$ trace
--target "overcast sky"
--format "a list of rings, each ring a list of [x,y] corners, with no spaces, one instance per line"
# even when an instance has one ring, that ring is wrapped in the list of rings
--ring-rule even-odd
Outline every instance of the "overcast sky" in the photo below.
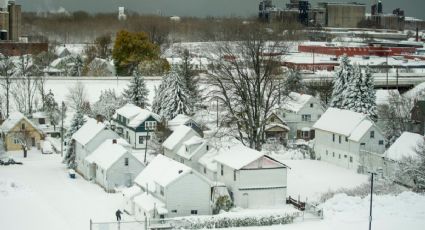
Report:
[[[117,11],[117,6],[124,6],[128,9],[142,13],[156,13],[160,12],[164,15],[195,16],[228,16],[232,15],[239,16],[249,16],[256,15],[258,7],[259,0],[16,0],[19,4],[23,5],[23,11],[53,11],[62,7],[69,11],[83,10],[91,12],[108,12]],[[396,8],[400,8],[404,9],[407,15],[425,19],[425,0],[383,0],[385,12],[390,12]],[[274,5],[283,6],[290,0],[274,0]],[[356,2],[367,3],[367,11],[370,11],[370,4],[371,0],[358,0]],[[356,0],[328,0],[331,2],[351,2]],[[317,2],[326,0],[310,0],[313,6]]]

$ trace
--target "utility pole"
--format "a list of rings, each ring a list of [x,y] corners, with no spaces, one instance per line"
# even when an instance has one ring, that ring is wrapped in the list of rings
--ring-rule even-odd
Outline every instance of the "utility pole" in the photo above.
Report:
[[[370,196],[370,209],[369,224],[369,230],[371,230],[372,218],[372,204],[373,188],[374,174],[377,174],[373,172],[369,172],[371,173],[371,181]]]
[[[389,75],[388,77],[389,73],[389,69],[388,56],[389,53],[387,53],[386,58],[386,79],[387,91],[389,88],[389,79],[388,81]]]
[[[216,100],[216,104],[217,102],[216,107],[216,125],[218,128],[219,124],[219,108],[218,110],[219,104],[219,100],[217,99],[219,99],[217,96]]]
[[[61,109],[61,157],[63,157],[63,150],[64,134],[63,130],[64,114],[64,103],[62,100]]]
[[[145,146],[144,161],[144,162],[146,166],[147,156],[147,149],[148,145],[147,142],[148,144],[149,133],[149,129],[146,124],[146,120],[145,122],[145,128],[147,132],[147,133],[145,141]]]

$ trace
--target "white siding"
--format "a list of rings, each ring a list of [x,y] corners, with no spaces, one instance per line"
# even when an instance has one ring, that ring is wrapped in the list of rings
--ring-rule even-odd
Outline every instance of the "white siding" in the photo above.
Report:
[[[141,162],[137,160],[134,156],[129,153],[124,155],[107,170],[106,177],[103,185],[106,190],[111,190],[115,187],[122,186],[126,186],[128,187],[132,185],[136,176],[143,170],[144,166]],[[129,158],[129,165],[125,167],[125,158]]]
[[[197,210],[197,215],[211,215],[211,207],[210,203],[211,191],[210,186],[206,181],[202,179],[197,175],[193,173],[189,173],[184,176],[173,182],[165,188],[165,197],[166,205],[168,212],[168,217],[183,216],[191,215],[191,210]],[[177,210],[177,213],[173,213],[172,210]]]

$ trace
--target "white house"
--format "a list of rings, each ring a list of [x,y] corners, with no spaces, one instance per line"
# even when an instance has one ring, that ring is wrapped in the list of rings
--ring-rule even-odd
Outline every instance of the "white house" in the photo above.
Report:
[[[367,169],[381,163],[385,149],[384,137],[381,131],[367,115],[347,110],[343,110],[334,108],[329,108],[313,126],[315,130],[316,134],[314,150],[317,158],[335,164],[339,166],[364,172]]]
[[[72,136],[73,142],[73,148],[75,152],[76,158],[75,160],[77,164],[77,171],[81,174],[87,178],[88,173],[86,169],[88,168],[87,162],[84,161],[84,159],[99,147],[105,140],[110,139],[115,139],[119,138],[118,134],[107,128],[105,124],[101,122],[96,121],[95,119],[89,118],[83,126]]]
[[[180,216],[199,215],[209,215],[212,213],[211,206],[211,186],[208,180],[192,169],[187,166],[162,155],[159,155],[150,162],[150,164],[135,178],[135,183],[141,187],[144,193],[134,198],[135,206],[135,217],[140,220],[144,220],[145,215],[151,218],[168,218]]]
[[[217,168],[217,181],[224,183],[229,190],[230,195],[235,205],[240,207],[247,208],[267,207],[285,204],[287,191],[287,166],[260,152],[237,143],[224,152],[224,150],[215,157]]]
[[[310,95],[291,92],[287,98],[283,102],[280,109],[277,110],[277,114],[285,120],[290,129],[289,132],[289,139],[302,139],[307,140],[314,139],[315,135],[314,131],[312,128],[313,124],[317,121],[324,112],[324,108],[323,107],[318,99]]]
[[[184,125],[190,127],[196,131],[200,136],[203,136],[203,133],[202,128],[195,120],[188,116],[183,114],[178,114],[176,117],[171,120],[167,122],[167,127],[172,131],[173,131],[179,127],[180,125]]]
[[[128,187],[132,185],[136,176],[143,170],[144,166],[137,158],[130,153],[129,144],[123,139],[107,139],[91,154],[85,158],[86,163],[84,164],[88,166],[86,170],[88,179],[93,180],[104,188],[107,192],[113,192],[117,187],[126,186]]]
[[[44,112],[36,112],[32,114],[31,120],[38,128],[39,129],[43,131],[46,135],[54,137],[60,137],[61,129],[60,122],[57,123],[59,124],[53,125],[51,120],[48,115]]]
[[[113,126],[116,132],[129,142],[134,149],[146,149],[146,139],[149,139],[149,132],[152,132],[156,130],[157,124],[161,120],[160,116],[154,113],[142,108],[132,104],[126,104],[126,105],[117,110],[115,116],[114,114]]]
[[[162,145],[164,149],[164,155],[177,161],[184,163],[188,160],[190,160],[192,155],[190,154],[186,154],[186,146],[192,145],[195,148],[187,149],[188,150],[194,152],[196,146],[200,144],[206,145],[205,142],[199,141],[199,134],[196,131],[189,127],[184,125],[180,125],[174,129],[173,133],[164,141]],[[194,137],[198,137],[198,139],[196,138]],[[187,145],[183,144],[186,143]]]

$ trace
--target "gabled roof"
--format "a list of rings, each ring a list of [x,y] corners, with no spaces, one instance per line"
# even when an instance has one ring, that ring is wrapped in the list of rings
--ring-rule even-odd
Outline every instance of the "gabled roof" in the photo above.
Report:
[[[386,152],[386,157],[393,160],[398,161],[402,160],[405,157],[411,157],[415,158],[418,157],[417,152],[419,145],[424,143],[424,138],[422,135],[414,133],[407,132],[403,132],[401,136],[394,142]]]
[[[7,133],[17,125],[21,120],[25,120],[28,123],[35,129],[39,132],[42,133],[42,131],[38,129],[36,125],[35,125],[27,118],[21,113],[19,112],[13,112],[15,113],[11,113],[9,116],[3,123],[0,127],[0,131],[1,130],[5,133]]]
[[[82,145],[84,145],[88,143],[99,133],[106,128],[105,124],[101,122],[97,122],[95,119],[89,118],[86,122],[72,137],[73,139]]]
[[[264,154],[256,150],[247,147],[241,144],[238,144],[231,147],[227,150],[224,150],[219,154],[215,157],[215,161],[225,165],[231,168],[238,170],[242,168],[264,156]]]
[[[113,143],[113,139],[108,139],[103,142],[97,149],[93,151],[93,153],[86,157],[85,160],[90,163],[96,163],[97,166],[101,168],[106,170],[108,169],[118,160],[124,155],[128,152],[127,148],[129,144],[123,139],[121,138],[116,140],[117,143]]]
[[[135,179],[135,183],[144,188],[148,187],[149,191],[155,192],[155,183],[165,187],[174,181],[186,174],[192,171],[192,169],[185,165],[162,155],[157,155],[146,167]]]
[[[364,114],[355,112],[348,110],[343,110],[335,108],[329,108],[320,118],[314,125],[313,128],[322,130],[338,134],[349,137],[350,140],[357,141],[361,139],[368,130],[368,129],[375,124]]]
[[[169,129],[174,131],[175,129],[181,125],[185,125],[190,122],[192,122],[196,123],[192,118],[186,115],[182,114],[178,114],[176,117],[169,121],[168,120],[168,125]]]
[[[141,111],[133,118],[132,118],[128,124],[129,128],[130,127],[136,128],[137,127],[147,119],[152,116],[155,120],[159,121],[161,120],[160,116],[150,111],[145,109],[141,109]]]
[[[176,153],[178,155],[186,159],[190,159],[196,154],[204,148],[206,148],[207,142],[206,140],[198,136],[193,136],[188,140],[184,142],[183,143]],[[186,151],[186,147],[188,147],[193,151],[188,152]],[[197,148],[193,149],[190,147],[194,145],[197,145]]]
[[[116,114],[118,114],[128,119],[131,119],[137,115],[142,111],[142,108],[139,107],[133,104],[128,103],[122,107],[116,110]]]
[[[300,94],[295,92],[291,92],[282,104],[282,108],[286,110],[291,111],[296,113],[300,111],[310,100],[313,96],[306,94]]]
[[[157,211],[159,215],[160,214],[167,214],[168,212],[169,211],[165,208],[165,204],[160,200],[150,194],[146,193],[143,193],[139,195],[135,197],[134,196],[134,200],[135,204],[141,207],[147,212]]]
[[[179,143],[187,136],[191,135],[192,136],[199,136],[199,134],[191,128],[184,125],[179,125],[174,131],[164,142],[162,145],[163,147],[168,149],[171,150],[176,150],[173,148],[176,148]]]

